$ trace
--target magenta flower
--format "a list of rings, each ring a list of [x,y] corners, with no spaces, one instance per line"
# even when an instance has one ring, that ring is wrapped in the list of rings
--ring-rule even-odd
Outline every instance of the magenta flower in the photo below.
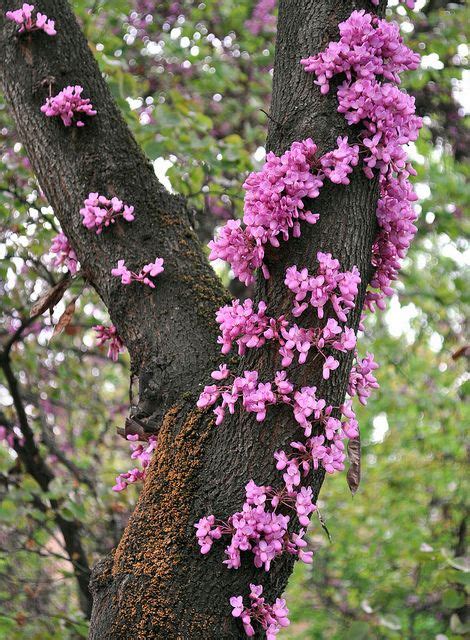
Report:
[[[311,173],[317,147],[310,138],[300,142],[294,142],[289,150],[279,157],[271,152],[267,155],[265,165],[261,171],[250,173],[243,186],[246,192],[243,218],[244,228],[238,220],[230,220],[222,227],[216,240],[209,242],[210,260],[221,259],[229,262],[236,277],[246,284],[250,284],[254,278],[253,274],[256,269],[261,268],[265,278],[269,278],[269,273],[263,261],[266,244],[278,247],[280,240],[287,241],[291,235],[297,238],[300,234],[300,221],[315,224],[320,216],[304,209],[304,198],[316,198],[323,183],[322,175]]]
[[[109,342],[107,355],[114,361],[117,361],[120,353],[124,350],[124,345],[118,334],[115,326],[111,325],[108,327],[101,325],[97,325],[93,327],[97,335],[97,344],[102,345]]]
[[[90,193],[84,202],[84,206],[80,209],[80,213],[83,218],[83,225],[89,229],[96,228],[96,234],[100,234],[104,228],[114,224],[116,220],[120,217],[129,222],[135,220],[134,211],[134,207],[123,203],[122,201],[115,197],[109,199],[104,196],[97,193]]]
[[[45,104],[41,107],[41,111],[48,117],[60,117],[65,127],[73,126],[82,127],[86,125],[82,118],[84,116],[93,116],[97,113],[94,109],[89,98],[82,98],[83,87],[78,85],[74,86],[67,86],[55,96],[47,98]]]
[[[20,26],[19,33],[30,32],[40,30],[44,31],[47,35],[52,36],[56,35],[55,24],[54,20],[49,19],[45,14],[38,12],[34,18],[32,14],[34,10],[34,5],[24,3],[21,9],[6,12],[6,18],[15,22]]]
[[[230,598],[230,604],[232,607],[232,614],[234,617],[241,618],[245,632],[248,637],[254,637],[255,631],[252,622],[256,622],[265,630],[267,640],[274,640],[281,629],[288,626],[290,623],[288,617],[289,611],[284,600],[278,598],[273,605],[269,605],[262,596],[263,591],[263,587],[259,585],[250,584],[249,604],[245,606],[243,596],[234,596]]]
[[[323,368],[323,378],[325,379],[329,379],[330,375],[330,371],[334,370],[339,366],[339,362],[331,356],[328,356],[324,363]]]
[[[112,488],[113,491],[119,492],[125,490],[129,484],[133,484],[140,481],[144,481],[146,476],[147,471],[153,452],[157,446],[157,436],[150,436],[145,446],[141,443],[136,443],[139,437],[137,434],[129,434],[126,439],[130,442],[131,452],[131,459],[140,461],[141,469],[136,467],[124,473],[119,474],[116,478],[116,483]]]
[[[156,277],[164,271],[164,267],[163,266],[164,262],[163,258],[156,258],[155,262],[144,265],[139,273],[134,273],[127,268],[124,260],[119,260],[117,266],[110,271],[112,275],[121,278],[121,282],[126,285],[134,281],[143,283],[151,288],[155,288],[155,284],[149,277]]]
[[[66,266],[72,275],[77,273],[79,266],[78,259],[65,234],[61,232],[53,238],[50,249],[51,253],[56,254],[52,264],[57,267],[62,265]]]

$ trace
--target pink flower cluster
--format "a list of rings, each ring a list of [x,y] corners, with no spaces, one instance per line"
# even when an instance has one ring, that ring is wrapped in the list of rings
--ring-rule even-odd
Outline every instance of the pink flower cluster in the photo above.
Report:
[[[235,411],[235,407],[238,401],[241,400],[243,408],[248,412],[256,413],[256,420],[263,421],[266,415],[267,407],[278,402],[278,398],[273,388],[271,383],[262,383],[258,381],[258,371],[245,371],[243,376],[239,377],[235,377],[232,384],[223,386],[211,385],[206,386],[200,396],[197,405],[200,408],[211,406],[221,398],[223,403],[214,410],[216,417],[216,425],[221,423],[225,415],[225,411],[227,408],[232,415]],[[213,375],[220,374],[217,370]],[[223,372],[229,374],[228,369]]]
[[[338,111],[344,114],[349,124],[355,124],[362,123],[366,127],[361,135],[361,139],[365,149],[363,160],[366,166],[364,170],[369,179],[373,177],[373,169],[378,168],[383,175],[389,173],[391,169],[397,171],[406,167],[406,152],[402,146],[417,139],[422,122],[421,118],[415,116],[415,103],[414,98],[400,90],[395,84],[382,84],[366,79],[361,79],[349,85],[344,84],[339,88],[337,93],[339,105]]]
[[[50,249],[50,252],[56,255],[53,261],[53,266],[57,267],[65,265],[73,276],[79,269],[78,259],[65,234],[61,232],[53,238]]]
[[[316,309],[319,318],[323,319],[325,306],[329,301],[339,321],[345,322],[350,309],[354,308],[358,287],[361,281],[358,269],[354,266],[351,271],[341,272],[339,260],[334,259],[330,253],[317,252],[317,258],[319,265],[318,270],[315,276],[311,276],[305,268],[299,271],[295,265],[287,269],[285,283],[290,290],[296,294],[292,313],[295,317],[299,317],[310,306]]]
[[[337,138],[337,148],[319,158],[314,157],[318,148],[311,139],[293,143],[290,149],[279,158],[272,153],[267,154],[266,163],[261,171],[251,173],[243,185],[246,192],[243,221],[230,219],[220,230],[217,238],[209,243],[211,260],[222,259],[230,264],[235,276],[247,285],[253,282],[255,271],[260,268],[265,278],[269,278],[269,271],[264,261],[266,246],[279,247],[280,240],[287,241],[291,235],[298,238],[301,232],[300,221],[316,224],[320,216],[305,209],[304,198],[314,199],[318,196],[326,177],[335,183],[349,184],[348,176],[359,162],[359,145],[349,145],[347,136]]]
[[[256,621],[266,631],[266,640],[274,640],[281,629],[287,627],[289,623],[288,615],[289,611],[287,607],[284,599],[277,599],[273,605],[267,604],[262,596],[263,591],[263,587],[259,585],[250,584],[249,605],[245,607],[243,596],[233,596],[230,600],[233,616],[241,619],[245,632],[248,637],[253,637],[256,632],[251,622]]]
[[[278,248],[280,238],[287,242],[291,233],[295,237],[300,236],[300,221],[304,220],[311,224],[317,223],[318,215],[304,210],[303,198],[316,198],[323,184],[322,177],[311,174],[311,168],[317,148],[310,138],[301,142],[294,142],[289,150],[279,158],[271,152],[267,156],[265,165],[261,171],[251,173],[243,185],[246,192],[243,218],[244,228],[239,220],[229,220],[221,230],[217,239],[209,243],[211,260],[220,259],[229,262],[236,277],[246,284],[250,284],[254,278],[255,269],[262,268],[264,276],[268,279],[269,273],[263,261],[266,244]]]
[[[347,136],[337,138],[337,143],[338,147],[334,150],[325,154],[321,159],[321,166],[325,175],[334,183],[348,185],[350,182],[348,176],[353,171],[353,167],[357,166],[359,159],[359,145],[349,145]]]
[[[103,325],[97,325],[93,327],[96,333],[97,344],[100,346],[108,342],[109,342],[107,355],[114,361],[117,361],[120,353],[124,350],[124,345],[114,325],[107,327]]]
[[[41,111],[48,117],[54,117],[59,116],[66,127],[74,125],[78,127],[82,127],[86,125],[81,118],[84,116],[93,116],[97,113],[94,109],[89,98],[82,98],[83,87],[79,85],[67,86],[56,95],[47,98],[45,104],[41,107]]]
[[[353,366],[350,373],[347,392],[350,397],[357,396],[362,405],[366,405],[372,390],[380,387],[373,373],[373,371],[380,366],[375,362],[373,354],[367,353],[365,358],[356,361]]]
[[[30,32],[39,30],[43,30],[47,35],[52,36],[56,35],[55,24],[54,20],[48,19],[47,15],[37,12],[33,18],[34,5],[24,3],[21,9],[6,12],[6,18],[15,22],[20,26],[19,33]]]
[[[157,446],[157,440],[156,436],[151,436],[145,446],[141,443],[136,443],[139,439],[138,434],[127,435],[127,440],[131,442],[131,459],[140,461],[141,469],[136,467],[124,473],[119,474],[116,478],[116,484],[112,487],[113,491],[119,492],[124,490],[129,485],[145,479],[148,466],[149,466],[153,452]]]
[[[414,53],[404,45],[399,30],[397,23],[384,21],[361,10],[354,11],[348,19],[339,25],[340,37],[339,42],[330,42],[324,51],[300,61],[306,71],[315,74],[322,93],[326,94],[329,90],[329,82],[334,75],[345,74],[347,84],[354,79],[367,79],[374,81],[378,76],[399,83],[399,73],[407,69],[416,69],[419,65],[419,55]]]
[[[239,355],[244,355],[246,348],[254,348],[261,347],[266,341],[265,333],[271,325],[271,320],[266,314],[267,307],[265,301],[260,301],[258,305],[258,311],[254,312],[253,301],[247,298],[242,304],[236,298],[231,304],[219,308],[216,315],[216,320],[220,327],[221,334],[218,339],[218,343],[222,345],[221,350],[223,354],[228,354],[232,347],[233,342],[237,342]],[[278,325],[282,323],[282,318],[274,322]]]
[[[143,266],[139,273],[131,272],[126,266],[124,260],[119,260],[117,266],[111,270],[111,275],[122,278],[121,279],[122,284],[128,285],[133,281],[140,282],[152,288],[155,288],[155,284],[150,278],[155,277],[162,273],[164,270],[163,264],[164,262],[163,258],[156,258],[156,260],[152,263],[147,264]]]
[[[313,553],[304,550],[307,545],[304,539],[305,532],[302,528],[298,534],[287,531],[291,516],[281,513],[278,509],[289,510],[297,514],[301,523],[308,524],[310,515],[317,509],[312,500],[312,489],[303,487],[300,492],[282,490],[276,491],[270,486],[258,486],[252,479],[245,487],[246,498],[241,511],[234,514],[225,522],[216,520],[214,516],[204,517],[195,525],[197,538],[203,554],[208,554],[214,541],[220,539],[224,536],[230,537],[230,541],[225,550],[227,558],[224,562],[230,570],[241,567],[241,552],[251,551],[254,557],[253,561],[255,566],[269,571],[272,560],[285,552],[296,556],[305,563],[312,563]]]
[[[331,405],[327,406],[325,400],[316,398],[316,387],[304,387],[295,393],[294,400],[294,415],[297,422],[302,426],[306,438],[304,442],[294,441],[289,444],[295,452],[288,454],[282,450],[275,453],[276,465],[277,469],[284,472],[283,477],[286,488],[290,492],[294,492],[301,483],[302,477],[306,477],[311,469],[317,470],[321,465],[329,475],[344,470],[344,463],[346,458],[344,438],[356,438],[359,433],[357,420],[350,401],[345,402],[339,409],[344,419],[335,418],[332,413],[336,410]],[[312,436],[313,422],[322,434]]]
[[[115,223],[116,219],[120,217],[129,222],[135,220],[134,211],[134,207],[125,204],[116,197],[109,199],[104,196],[94,192],[88,195],[84,202],[84,206],[79,210],[83,218],[83,225],[89,229],[96,228],[96,234],[100,234],[104,228]]]
[[[323,377],[328,380],[331,374],[339,365],[339,361],[332,356],[325,353],[324,349],[334,349],[341,352],[352,351],[356,345],[356,337],[352,328],[340,326],[335,318],[329,318],[323,327],[303,328],[294,323],[291,327],[283,315],[276,319],[266,315],[266,305],[262,300],[255,312],[252,300],[248,299],[242,304],[237,300],[219,309],[216,318],[221,331],[218,341],[222,346],[222,353],[227,354],[236,341],[239,354],[243,355],[247,348],[260,348],[268,340],[275,340],[280,346],[281,366],[285,368],[291,365],[297,353],[299,364],[304,364],[312,347],[316,356],[323,356]],[[316,276],[310,276],[307,270],[298,271],[295,266],[287,269],[285,283],[296,295],[292,312],[295,317],[302,314],[309,305],[303,301],[309,294],[309,304],[316,309],[319,318],[323,318],[325,304],[330,303],[340,321],[345,322],[349,311],[354,306],[360,280],[357,268],[349,272],[341,272],[339,262],[330,255],[318,252],[319,267]],[[219,399],[223,400],[214,410],[217,425],[222,422],[227,408],[233,415],[237,401],[241,400],[243,408],[249,412],[254,412],[258,421],[265,420],[267,406],[281,402],[293,405],[295,415],[295,404],[291,395],[295,387],[286,379],[286,372],[277,372],[273,383],[259,383],[257,371],[245,371],[243,376],[234,378],[232,382],[219,386],[215,384],[205,386],[196,406],[203,408],[214,405]],[[225,364],[211,374],[216,381],[226,380],[232,375]]]
[[[378,290],[367,290],[365,305],[370,311],[374,311],[375,306],[380,309],[385,309],[385,297],[393,295],[392,282],[397,280],[401,265],[417,229],[414,223],[418,217],[412,203],[418,199],[407,177],[412,171],[410,166],[396,177],[391,174],[380,177],[380,196],[377,209],[377,218],[380,231],[373,246],[372,255],[372,261],[375,271],[369,286]]]
[[[396,86],[400,81],[399,75],[402,71],[416,69],[419,65],[419,56],[404,45],[397,24],[387,22],[362,11],[354,11],[347,20],[340,24],[340,40],[329,44],[325,51],[301,61],[307,71],[314,73],[323,93],[329,92],[329,81],[335,74],[343,74],[347,77],[338,90],[338,111],[344,114],[348,124],[364,126],[360,135],[365,174],[370,178],[374,178],[374,171],[378,170],[380,177],[380,198],[378,204],[377,215],[380,231],[373,248],[372,262],[376,270],[370,286],[378,291],[367,291],[366,306],[373,311],[375,306],[384,309],[384,297],[392,294],[391,283],[396,279],[403,258],[416,231],[414,224],[416,217],[412,204],[416,197],[408,180],[409,175],[415,173],[407,161],[404,145],[417,139],[422,122],[415,114],[415,100]]]
[[[279,341],[283,367],[290,366],[297,350],[300,364],[305,362],[310,348],[314,345],[319,352],[328,347],[344,351],[354,349],[356,342],[354,332],[349,327],[341,328],[335,319],[330,318],[324,327],[307,329],[300,327],[296,324],[290,326],[285,317],[273,318],[266,315],[266,302],[260,301],[256,313],[251,298],[241,303],[234,299],[231,304],[220,308],[217,313],[216,319],[220,326],[221,334],[218,339],[223,354],[227,355],[236,341],[239,355],[244,355],[247,348],[258,348],[264,345],[267,340]],[[329,303],[340,321],[345,322],[350,309],[354,307],[354,301],[357,294],[360,277],[356,267],[347,272],[340,272],[340,263],[329,254],[318,252],[317,257],[320,266],[315,276],[311,276],[306,268],[299,271],[295,265],[287,269],[285,282],[286,286],[296,294],[291,315],[298,318],[309,306],[314,307],[319,318],[323,318],[325,306]],[[325,373],[327,379],[329,370],[336,367],[334,359],[325,356],[328,364]]]

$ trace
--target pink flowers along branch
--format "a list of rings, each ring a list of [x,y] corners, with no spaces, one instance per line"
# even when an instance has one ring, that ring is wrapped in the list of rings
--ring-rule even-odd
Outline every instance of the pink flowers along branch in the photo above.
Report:
[[[274,457],[284,483],[277,489],[248,482],[241,510],[221,520],[212,515],[202,517],[195,526],[201,553],[207,554],[218,540],[227,539],[224,564],[231,570],[241,566],[241,552],[252,552],[254,565],[268,572],[274,559],[287,552],[310,564],[313,553],[305,551],[305,528],[316,509],[310,487],[305,485],[309,472],[322,466],[329,474],[345,469],[346,438],[358,438],[359,430],[351,400],[355,395],[363,405],[378,384],[373,372],[378,366],[371,354],[359,360],[354,331],[346,325],[349,311],[354,307],[361,277],[356,267],[343,273],[339,262],[328,253],[317,253],[318,270],[314,275],[295,265],[287,269],[285,283],[294,296],[290,315],[295,319],[311,308],[315,309],[320,325],[304,329],[284,316],[269,318],[265,301],[259,301],[257,310],[251,299],[222,307],[217,313],[222,353],[227,355],[235,342],[240,355],[269,341],[278,342],[280,363],[272,381],[261,382],[257,371],[245,371],[243,376],[234,376],[224,363],[211,376],[218,384],[206,385],[198,400],[198,408],[215,406],[216,426],[223,421],[226,411],[234,413],[237,401],[263,423],[270,405],[283,404],[291,406],[293,417],[303,431],[304,438],[290,443],[290,451],[276,451]],[[314,224],[320,216],[304,209],[304,198],[316,199],[325,180],[347,186],[352,169],[360,164],[367,177],[379,176],[381,192],[376,214],[380,230],[374,245],[372,259],[375,271],[366,299],[368,309],[383,308],[385,296],[392,295],[391,282],[395,279],[415,230],[414,194],[408,178],[413,172],[402,146],[416,139],[422,121],[415,115],[414,100],[397,87],[400,72],[418,67],[420,58],[404,45],[397,25],[357,10],[340,27],[340,41],[330,43],[325,51],[301,61],[306,71],[314,73],[322,94],[330,91],[329,80],[340,73],[345,79],[337,91],[339,109],[350,125],[361,125],[358,144],[350,145],[347,137],[337,138],[337,148],[318,158],[316,144],[310,139],[294,143],[280,158],[270,153],[262,170],[251,174],[244,184],[246,192],[243,221],[229,220],[210,245],[210,258],[227,260],[236,276],[247,285],[252,282],[257,268],[269,279],[264,259],[265,245],[278,246],[280,241],[301,235],[301,221]],[[349,376],[348,399],[336,408],[317,396],[317,387],[294,388],[286,370],[297,357],[300,366],[310,358],[322,358],[323,379],[329,379],[339,365],[334,351],[353,351],[355,359]],[[289,622],[284,601],[266,605],[260,586],[250,584],[249,605],[245,606],[243,596],[231,597],[232,615],[241,619],[247,636],[255,635],[254,623],[261,625],[270,640]],[[294,514],[302,527],[297,534],[288,529]],[[324,318],[326,304],[336,317]]]
[[[126,439],[131,442],[131,459],[139,461],[141,468],[135,467],[124,473],[119,474],[116,478],[116,484],[112,487],[113,491],[119,492],[127,488],[128,485],[141,481],[145,479],[147,469],[151,459],[152,454],[157,445],[157,440],[156,436],[150,436],[146,445],[135,442],[139,440],[139,435],[128,434]]]
[[[140,282],[152,288],[155,288],[155,283],[149,278],[156,277],[165,270],[163,266],[164,260],[161,258],[156,258],[156,260],[152,263],[147,264],[143,266],[139,273],[131,272],[126,266],[124,260],[119,260],[117,266],[111,270],[111,275],[122,278],[121,279],[122,284],[128,285],[133,281]]]
[[[305,70],[314,74],[323,94],[330,90],[329,80],[337,74],[346,74],[346,79],[338,88],[338,111],[344,114],[349,125],[362,125],[361,140],[361,154],[366,175],[370,178],[378,171],[380,182],[380,197],[377,210],[377,218],[380,230],[373,249],[372,263],[375,267],[375,274],[366,298],[366,306],[372,311],[375,306],[384,309],[384,297],[392,295],[391,283],[397,279],[401,264],[416,230],[414,223],[417,217],[411,203],[417,198],[407,177],[416,173],[407,161],[404,145],[417,139],[422,122],[415,114],[414,99],[396,86],[400,81],[399,75],[402,71],[416,69],[419,65],[419,56],[404,45],[397,24],[378,19],[362,10],[353,12],[349,19],[340,24],[340,40],[329,44],[325,51],[301,61]]]

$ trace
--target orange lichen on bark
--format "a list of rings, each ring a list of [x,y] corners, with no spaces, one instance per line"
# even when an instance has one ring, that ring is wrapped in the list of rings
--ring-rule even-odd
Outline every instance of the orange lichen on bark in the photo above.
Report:
[[[197,554],[197,547],[190,518],[190,508],[193,497],[197,471],[201,464],[201,454],[210,429],[208,418],[198,410],[192,410],[184,417],[182,407],[174,407],[166,413],[158,438],[159,444],[137,505],[114,556],[112,572],[119,602],[119,613],[114,623],[111,637],[115,640],[126,637],[126,630],[132,629],[134,640],[148,640],[152,638],[208,637],[204,635],[181,635],[177,632],[181,612],[174,606],[179,600],[176,590],[184,589],[186,581],[178,578],[184,575],[184,554],[194,545]],[[209,620],[200,615],[194,614],[193,622],[200,634],[209,628]]]

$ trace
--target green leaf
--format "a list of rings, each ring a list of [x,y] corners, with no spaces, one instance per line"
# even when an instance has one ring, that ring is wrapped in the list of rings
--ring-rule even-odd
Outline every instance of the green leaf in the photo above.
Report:
[[[348,629],[347,636],[349,640],[367,640],[372,637],[370,636],[371,629],[368,623],[360,621],[354,621]]]
[[[2,615],[0,615],[0,631],[9,631],[16,627],[16,621],[12,619]]]
[[[465,604],[466,599],[464,594],[453,589],[447,589],[443,594],[442,600],[443,606],[449,609],[457,609],[461,607]]]

